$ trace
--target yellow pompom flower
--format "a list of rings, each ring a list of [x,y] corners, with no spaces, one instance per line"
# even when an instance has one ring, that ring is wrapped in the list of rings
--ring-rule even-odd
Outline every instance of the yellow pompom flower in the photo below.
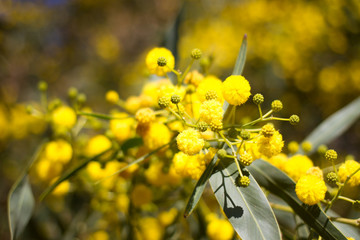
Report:
[[[71,108],[67,106],[60,106],[53,111],[52,116],[52,122],[53,122],[55,126],[64,127],[70,129],[75,125],[77,118],[75,111]]]
[[[226,78],[226,79],[223,83],[223,88],[222,93],[224,98],[229,104],[234,105],[240,105],[246,102],[251,94],[250,92],[251,88],[249,83],[243,76],[237,75],[233,75]]]
[[[134,123],[135,123],[133,118],[127,117],[129,116],[125,113],[117,113],[112,116],[117,118],[119,119],[114,119],[110,121],[110,129],[111,131],[114,135],[117,141],[122,142],[128,139],[134,135],[135,135],[135,131],[133,129]]]
[[[139,220],[139,224],[138,224],[140,232],[138,232],[137,231],[138,235],[136,239],[147,240],[159,240],[163,239],[164,231],[164,230],[160,223],[158,219],[153,217],[146,217]]]
[[[234,230],[232,226],[227,219],[219,219],[216,217],[212,219],[211,219],[207,227],[206,232],[208,237],[212,240],[228,240],[232,239],[234,234]]]
[[[138,122],[139,125],[148,125],[155,120],[155,115],[154,111],[150,108],[142,108],[137,111],[135,117]]]
[[[204,78],[204,76],[196,70],[189,72],[186,76],[184,80],[185,83],[188,84],[192,84],[197,87]]]
[[[154,48],[147,54],[146,59],[146,65],[150,73],[151,74],[155,74],[159,76],[165,76],[166,73],[171,71],[171,69],[173,69],[175,65],[175,61],[174,57],[171,52],[168,49],[164,48]],[[159,66],[158,61],[159,58],[165,58],[166,62],[165,66]]]
[[[58,140],[49,142],[46,146],[45,149],[45,158],[51,161],[58,162],[65,164],[69,162],[71,160],[73,152],[71,145],[67,142],[64,140],[60,139]]]
[[[282,170],[284,169],[284,166],[288,159],[287,155],[283,153],[280,153],[280,154],[273,156],[267,160],[269,161],[269,162],[278,168]]]
[[[221,121],[222,121],[223,115],[223,113],[222,104],[216,100],[207,100],[209,101],[205,101],[201,104],[199,112],[200,118],[202,120],[208,124],[211,125],[212,122]]]
[[[203,154],[199,154],[190,156],[182,152],[179,152],[174,156],[173,161],[173,165],[176,172],[178,174],[184,177],[190,177],[195,180],[199,179],[201,175],[205,169],[205,159]]]
[[[53,190],[51,194],[55,196],[62,196],[69,192],[70,190],[71,185],[70,182],[66,180],[61,183]]]
[[[193,155],[199,153],[200,151],[204,146],[205,142],[198,131],[192,128],[190,128],[181,132],[177,137],[177,145],[180,151],[181,151],[189,155]]]
[[[214,76],[210,75],[210,76],[205,77],[200,83],[197,88],[196,92],[199,99],[202,102],[206,100],[206,96],[205,98],[206,93],[210,90],[212,90],[216,91],[217,97],[216,101],[217,100],[221,103],[225,102],[224,101],[222,90],[223,85],[221,80]]]
[[[284,143],[282,139],[282,135],[277,131],[275,131],[271,137],[266,137],[262,135],[258,138],[257,142],[258,148],[259,153],[260,153],[269,158],[280,153],[284,145]]]
[[[327,188],[324,181],[318,177],[313,175],[303,175],[299,180],[296,185],[295,191],[299,199],[304,203],[308,205],[313,205],[318,203],[325,198],[325,193],[326,195]]]
[[[91,161],[93,162],[88,163],[85,169],[87,174],[93,181],[97,181],[103,178],[104,176],[104,169],[102,168],[100,163],[96,161]]]
[[[296,182],[298,181],[301,176],[305,175],[309,168],[313,167],[313,163],[307,156],[298,154],[293,156],[287,161],[285,162],[283,170]]]
[[[112,104],[116,104],[119,100],[120,99],[118,93],[115,91],[111,90],[107,92],[105,97],[107,102],[111,103]]]
[[[45,158],[43,159],[41,159],[36,165],[36,171],[35,169],[38,178],[43,181],[49,181],[60,175],[63,169],[63,164],[59,162],[53,162]]]
[[[127,213],[130,202],[130,200],[127,194],[120,194],[115,197],[115,205],[116,209],[122,212]]]
[[[178,210],[174,207],[170,209],[171,210],[161,212],[158,217],[159,220],[162,226],[167,226],[171,224],[175,219],[178,214]]]
[[[108,240],[109,238],[109,236],[107,232],[103,230],[98,230],[100,231],[97,231],[91,234],[89,238],[89,240]]]
[[[154,150],[170,142],[171,138],[171,133],[167,126],[163,124],[159,123],[151,123],[148,129],[143,136],[143,141],[145,146],[151,150]]]
[[[136,207],[138,207],[151,202],[153,195],[151,189],[150,189],[146,186],[142,184],[137,184],[133,189],[130,195],[131,201],[132,204]]]
[[[319,177],[321,179],[323,179],[323,173],[321,169],[319,167],[315,166],[310,168],[306,171],[306,175],[313,175]]]
[[[348,176],[349,176],[353,173],[359,168],[360,168],[360,164],[354,160],[353,160],[349,159],[351,160],[346,160],[345,163],[341,164],[338,171],[339,178],[341,182],[345,182]],[[354,187],[360,185],[360,171],[358,171],[355,175],[351,177],[347,183],[349,185],[352,187]]]
[[[89,157],[93,157],[111,148],[112,147],[112,143],[111,142],[106,136],[102,135],[96,135],[90,139],[86,147],[86,155]]]

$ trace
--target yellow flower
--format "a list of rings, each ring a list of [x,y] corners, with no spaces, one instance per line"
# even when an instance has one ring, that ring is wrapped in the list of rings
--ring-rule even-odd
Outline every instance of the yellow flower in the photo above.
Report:
[[[107,99],[105,100],[112,104],[116,104],[119,100],[120,99],[118,93],[115,91],[112,90],[107,92],[105,98]]]
[[[178,214],[178,210],[177,209],[173,207],[168,211],[164,211],[159,214],[158,218],[162,226],[167,226],[171,224],[174,220]]]
[[[287,146],[290,153],[294,154],[295,153],[299,150],[299,145],[296,141],[293,141],[289,142],[288,146]]]
[[[139,125],[148,125],[155,120],[155,115],[154,111],[150,108],[142,108],[137,111],[135,117],[138,122]]]
[[[339,167],[338,174],[341,182],[345,182],[345,181],[349,175],[350,176],[353,173],[359,168],[360,168],[360,164],[354,160],[346,160],[345,163],[344,163]],[[360,171],[358,171],[355,175],[351,177],[347,183],[348,184],[352,187],[354,187],[360,185]]]
[[[86,155],[89,157],[93,157],[111,148],[112,147],[112,143],[111,142],[106,136],[102,135],[96,135],[90,139],[86,147]]]
[[[167,73],[165,72],[169,72],[174,68],[175,64],[175,60],[174,57],[171,52],[168,49],[164,48],[154,48],[147,54],[146,59],[146,65],[150,73],[151,74],[155,74],[159,76],[163,76]],[[166,59],[166,66],[159,66],[158,64],[158,60],[161,56],[162,57]]]
[[[64,164],[68,163],[71,160],[73,152],[71,145],[67,142],[61,139],[58,140],[49,142],[46,146],[45,149],[45,158],[52,161],[56,162],[60,162]]]
[[[93,162],[88,163],[86,167],[86,171],[89,177],[94,181],[96,181],[102,179],[104,176],[104,169],[102,168],[100,163],[96,161],[91,161]]]
[[[229,104],[234,105],[240,105],[246,102],[251,94],[250,92],[251,88],[249,83],[243,76],[237,75],[233,75],[226,78],[226,79],[223,83],[223,88],[222,93],[224,97],[224,98]]]
[[[55,196],[62,196],[69,192],[70,188],[70,186],[71,186],[69,181],[64,181],[58,185],[52,192],[51,194]]]
[[[144,135],[143,138],[144,145],[151,150],[154,150],[170,142],[171,138],[171,133],[168,128],[164,124],[158,123],[152,123]]]
[[[188,84],[192,84],[197,87],[204,78],[204,76],[196,70],[189,72],[186,76],[184,80],[185,83]]]
[[[280,153],[284,145],[284,143],[282,139],[282,135],[277,131],[275,131],[271,137],[266,137],[262,135],[258,138],[257,142],[259,154],[260,153],[264,155],[269,158]]]
[[[177,143],[179,150],[189,155],[193,155],[199,153],[202,148],[203,148],[205,143],[200,134],[198,131],[192,128],[190,128],[181,132],[177,137]]]
[[[288,159],[286,154],[282,153],[279,154],[274,156],[273,156],[267,160],[270,162],[270,163],[282,170],[284,169],[284,166]]]
[[[208,237],[212,240],[228,240],[232,239],[234,234],[234,230],[232,226],[227,219],[218,219],[217,217],[212,219],[211,219],[207,227],[206,232]]]
[[[318,167],[312,167],[310,168],[306,171],[306,175],[313,175],[319,177],[321,179],[323,179],[323,174],[322,170]]]
[[[91,234],[89,238],[89,240],[108,240],[109,238],[109,236],[107,232],[102,230],[98,230],[100,231],[97,231]]]
[[[164,230],[159,221],[159,220],[153,217],[146,217],[139,220],[139,224],[140,232],[138,232],[139,236],[135,239],[150,240],[159,240],[163,239],[164,231]]]
[[[223,88],[222,82],[221,80],[214,76],[211,75],[206,77],[199,84],[196,92],[200,101],[202,102],[206,100],[205,96],[206,94],[209,90],[213,90],[216,91],[217,95],[217,100],[221,103],[223,103],[224,100],[222,92],[222,86]]]
[[[117,118],[119,119],[114,119],[110,121],[110,129],[111,131],[114,135],[117,141],[122,142],[128,139],[134,135],[135,133],[133,129],[134,121],[135,120],[131,118],[125,113],[117,113],[112,116]]]
[[[199,154],[190,156],[182,152],[179,152],[174,156],[173,161],[173,165],[176,172],[178,174],[184,177],[190,177],[193,179],[199,179],[201,175],[205,169],[205,161],[204,156],[203,154]]]
[[[127,213],[130,202],[130,200],[127,194],[120,194],[116,196],[115,201],[115,205],[116,209],[122,212]]]
[[[307,171],[312,167],[313,167],[313,163],[307,156],[297,154],[299,155],[292,156],[289,160],[285,162],[283,170],[296,182],[297,182],[300,177],[306,174]]]
[[[135,207],[139,207],[140,206],[151,202],[153,195],[152,196],[152,191],[146,186],[142,184],[139,184],[135,186],[130,195],[131,201],[131,202]]]
[[[53,162],[44,158],[45,159],[41,159],[36,165],[36,171],[35,169],[38,178],[43,181],[50,181],[54,178],[59,176],[62,171],[63,167],[62,163],[58,162]]]
[[[299,180],[296,185],[296,186],[295,190],[298,197],[301,201],[308,205],[313,205],[318,203],[325,198],[325,196],[327,189],[324,181],[318,177],[313,175],[303,175]]]
[[[64,127],[70,129],[75,125],[77,117],[75,111],[71,108],[67,106],[62,106],[55,109],[52,114],[52,121],[55,125],[56,126]]]
[[[222,121],[223,115],[223,113],[222,104],[216,100],[207,100],[209,101],[205,101],[201,104],[199,112],[200,116],[200,119],[210,125],[213,122],[220,121],[218,120]]]

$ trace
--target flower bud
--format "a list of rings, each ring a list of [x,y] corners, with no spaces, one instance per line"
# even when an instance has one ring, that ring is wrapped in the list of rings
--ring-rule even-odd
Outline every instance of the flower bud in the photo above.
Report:
[[[164,57],[159,57],[157,60],[158,67],[159,65],[161,67],[166,66],[167,62],[167,59]]]
[[[282,102],[279,100],[274,100],[271,105],[271,107],[273,111],[274,112],[278,112],[282,110],[283,106]]]
[[[331,162],[335,161],[337,158],[337,152],[335,150],[331,149],[330,149],[326,151],[325,154],[325,159]]]
[[[291,115],[293,116],[290,116],[289,121],[291,125],[297,125],[298,124],[300,120],[299,116],[295,115]]]
[[[181,100],[179,95],[174,94],[174,95],[171,96],[171,102],[174,104],[178,104],[180,101]]]
[[[264,98],[262,94],[258,93],[254,95],[253,98],[253,102],[257,105],[259,105],[263,103],[264,102]]]
[[[201,58],[202,54],[201,50],[197,48],[196,48],[194,49],[193,49],[191,53],[191,57],[196,60]]]

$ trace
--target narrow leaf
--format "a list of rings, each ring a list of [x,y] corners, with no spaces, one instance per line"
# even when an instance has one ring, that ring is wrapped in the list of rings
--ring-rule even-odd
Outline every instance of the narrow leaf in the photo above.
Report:
[[[266,197],[254,178],[250,175],[249,177],[251,182],[247,188],[240,188],[235,185],[235,180],[239,174],[235,163],[232,159],[230,164],[222,160],[218,165],[210,179],[210,184],[221,207],[236,231],[242,239],[273,240],[277,240],[281,239],[281,233],[274,214]]]
[[[34,197],[28,179],[27,175],[24,175],[18,183],[14,184],[9,194],[8,205],[9,203],[8,210],[9,223],[11,239],[17,239],[25,228],[30,219],[34,209],[35,203]]]
[[[242,45],[241,45],[239,53],[233,71],[232,75],[241,75],[243,71],[246,59],[247,45],[247,35],[245,34],[242,41]]]
[[[206,184],[212,173],[218,159],[217,155],[215,155],[215,156],[211,161],[201,176],[196,185],[188,202],[184,213],[184,217],[188,217],[192,212],[195,208],[197,204],[200,199],[205,188]]]
[[[124,119],[131,118],[131,116],[121,117],[116,117],[109,115],[98,113],[83,112],[79,112],[76,114],[81,115],[91,117],[107,120],[120,119]]]
[[[316,205],[312,206],[307,206],[299,200],[295,192],[295,182],[283,172],[274,166],[264,160],[258,159],[249,166],[248,169],[259,184],[281,198],[293,209],[295,213],[299,215],[303,221],[311,227],[326,240],[346,240],[346,238],[335,226],[328,218],[326,214]]]
[[[329,143],[347,130],[360,116],[360,96],[352,102],[329,117],[324,121],[314,130],[309,135],[304,141],[309,141],[312,145],[312,149],[309,154],[313,153],[317,149],[319,145]]]
[[[132,138],[125,141],[121,146],[121,150],[126,153],[130,148],[136,147],[142,145],[143,141],[142,138],[138,137],[134,137],[136,138]]]

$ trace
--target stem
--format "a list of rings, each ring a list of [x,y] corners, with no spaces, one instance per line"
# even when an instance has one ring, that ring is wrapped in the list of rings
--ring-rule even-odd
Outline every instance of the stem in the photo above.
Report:
[[[184,72],[181,76],[178,82],[178,86],[181,86],[183,83],[183,79],[184,81],[185,77],[190,70],[192,65],[193,65],[194,61],[194,58],[193,60],[192,58],[190,63]]]
[[[294,212],[291,207],[279,204],[273,203],[270,202],[270,206],[274,209],[283,211],[291,213],[295,213]]]
[[[231,148],[235,162],[238,170],[241,177],[243,177],[243,175],[239,164],[237,160],[236,153],[230,141],[226,138],[222,132],[218,132],[220,136],[224,139],[226,144]]]
[[[337,217],[330,217],[328,218],[332,221],[334,221],[338,222],[343,223],[357,227],[359,227],[360,225],[360,219],[352,219]]]
[[[340,196],[337,198],[348,202],[353,203],[355,202],[355,200],[348,198],[344,196]]]
[[[260,118],[263,118],[262,111],[260,104],[257,105],[258,107]]]

